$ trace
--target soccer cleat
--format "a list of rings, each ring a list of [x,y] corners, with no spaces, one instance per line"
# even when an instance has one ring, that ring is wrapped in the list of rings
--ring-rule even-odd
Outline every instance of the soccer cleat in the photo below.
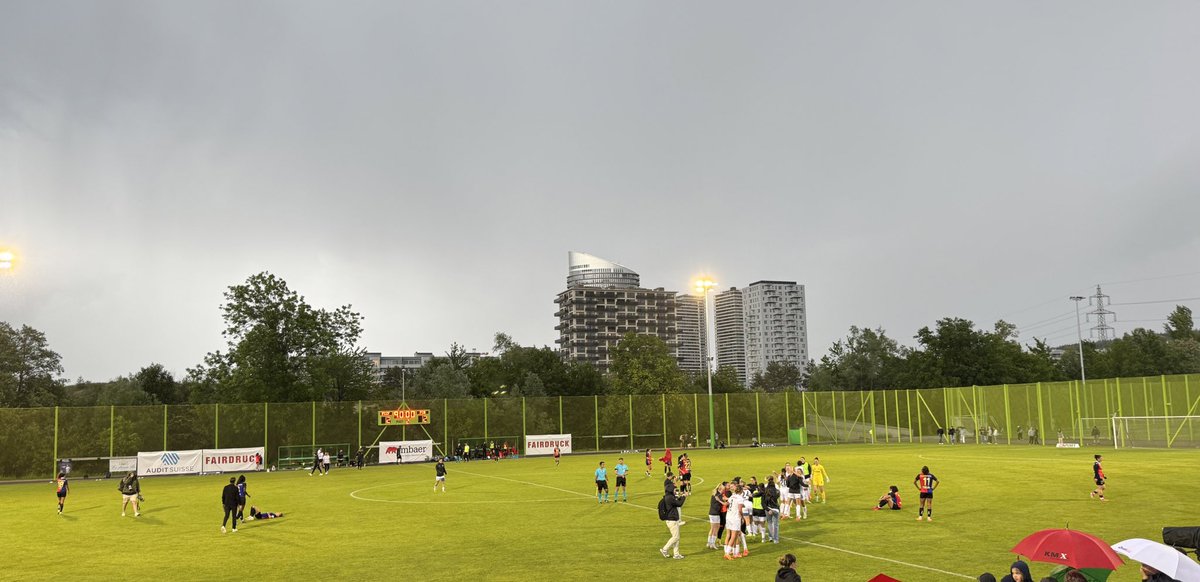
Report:
[[[221,526],[221,533],[226,533],[227,531],[225,526]]]
[[[665,549],[660,549],[660,554],[665,558],[669,558],[670,556],[667,550]]]
[[[723,559],[728,560],[734,560],[735,558],[730,554],[725,554]]]
[[[136,512],[135,515],[135,517],[140,517],[140,512]]]
[[[921,521],[923,518],[923,516],[919,516],[915,519],[918,521]]]
[[[747,548],[746,550],[743,550],[739,557],[747,557],[751,554],[750,553]]]
[[[685,557],[685,556],[681,554],[675,554],[672,558],[678,560],[686,558]]]
[[[926,517],[926,521],[930,522],[932,521],[932,517],[931,516],[927,516],[929,517]]]
[[[236,527],[232,529],[232,532],[235,533],[238,531]]]
[[[1096,496],[1095,491],[1091,491],[1090,493],[1090,497],[1094,499]]]

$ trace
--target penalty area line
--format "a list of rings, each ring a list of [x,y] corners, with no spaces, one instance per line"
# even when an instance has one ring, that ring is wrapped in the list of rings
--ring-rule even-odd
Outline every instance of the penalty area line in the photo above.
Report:
[[[884,557],[867,554],[824,544],[783,536],[779,536],[783,539],[832,551],[840,552],[862,557],[947,575],[972,580],[974,577],[927,566],[902,561]],[[454,472],[486,478],[503,480],[524,485],[539,487],[573,494],[581,497],[592,498],[593,495],[528,481],[520,480],[497,476],[480,474],[456,469]],[[623,502],[616,505],[628,506],[657,512],[657,507],[651,507],[635,503]],[[693,520],[702,521],[699,517],[692,515],[683,515]],[[704,482],[701,477],[698,484]]]

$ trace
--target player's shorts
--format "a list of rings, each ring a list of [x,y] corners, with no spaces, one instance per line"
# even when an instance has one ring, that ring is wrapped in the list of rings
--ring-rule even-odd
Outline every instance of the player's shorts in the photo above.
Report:
[[[766,509],[752,509],[752,516],[756,521],[765,519],[766,515]]]
[[[435,477],[435,481],[444,481],[446,480],[446,476],[442,475],[441,476],[437,476]]]
[[[138,494],[122,494],[123,502],[136,502],[137,500]]]
[[[617,476],[616,479],[616,487],[626,487],[626,477],[624,476]]]
[[[597,489],[599,491],[608,491],[608,484],[606,480],[596,481]]]
[[[689,473],[685,473],[681,474],[681,480],[686,482],[690,482],[691,478],[691,474]]]
[[[801,492],[790,492],[790,490],[787,494],[789,500],[793,502],[798,501],[801,497]]]
[[[802,501],[807,502],[810,500],[810,490],[806,488],[801,490],[800,497],[799,497]]]
[[[711,524],[720,524],[721,522],[721,515],[717,514],[719,515],[710,515],[708,516],[710,525]]]
[[[929,492],[920,492],[919,494],[919,498],[922,499],[932,499],[933,497],[933,492],[931,491]]]
[[[67,493],[65,492],[56,492],[57,497],[61,499],[61,498],[65,498],[67,495]]]
[[[1105,484],[1105,480],[1103,479],[1094,479],[1095,482],[1097,486],[1104,486]]]
[[[726,517],[725,526],[727,530],[741,531],[742,521],[739,514],[735,512],[731,513],[728,513]]]

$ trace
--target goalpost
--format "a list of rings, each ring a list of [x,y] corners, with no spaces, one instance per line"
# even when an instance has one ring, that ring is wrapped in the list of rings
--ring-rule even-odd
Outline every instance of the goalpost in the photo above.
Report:
[[[1110,418],[1080,418],[1081,440],[1093,445],[1110,445],[1116,448],[1131,448],[1144,447],[1157,448],[1200,447],[1200,416],[1114,416]]]

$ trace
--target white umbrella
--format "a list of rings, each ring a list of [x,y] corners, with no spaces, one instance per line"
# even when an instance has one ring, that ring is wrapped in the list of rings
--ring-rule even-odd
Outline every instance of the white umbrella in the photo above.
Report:
[[[1141,538],[1132,538],[1117,543],[1111,546],[1116,552],[1136,561],[1149,566],[1180,582],[1200,582],[1200,564],[1190,558],[1185,554],[1168,545]]]

